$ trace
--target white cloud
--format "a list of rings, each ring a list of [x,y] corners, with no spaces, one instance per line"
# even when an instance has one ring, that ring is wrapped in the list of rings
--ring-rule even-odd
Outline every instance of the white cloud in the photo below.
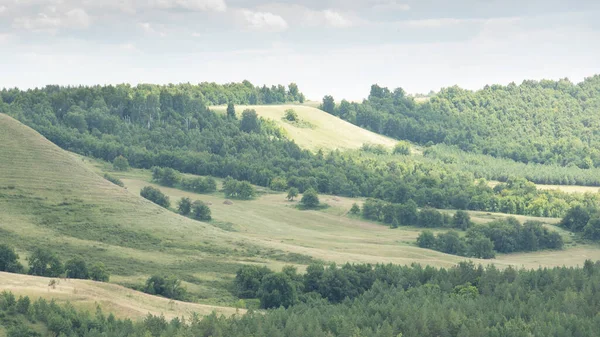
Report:
[[[339,13],[335,11],[331,10],[325,10],[322,12],[326,23],[332,27],[341,28],[352,26],[352,22],[348,19]]]
[[[66,13],[64,23],[63,21],[63,26],[73,28],[85,28],[89,27],[91,23],[91,19],[87,12],[79,8],[71,10]]]
[[[50,14],[43,12],[39,13],[35,16],[24,16],[15,18],[13,22],[13,27],[27,30],[35,32],[45,32],[54,34],[61,29],[83,29],[89,27],[91,23],[91,19],[87,13],[82,9],[73,9],[63,13],[59,12],[56,7],[51,6],[46,8],[46,11]]]
[[[6,10],[8,10],[6,6],[2,5],[0,5],[0,15],[1,15],[6,12],[8,11]]]
[[[410,5],[403,3],[398,2],[400,1],[394,0],[379,0],[372,6],[373,10],[380,11],[407,11],[411,9]]]
[[[226,11],[227,7],[224,0],[155,0],[151,3],[155,8],[170,9],[183,9],[195,11],[214,11],[221,12]]]
[[[143,23],[138,23],[138,27],[142,30],[147,34],[154,35],[158,35],[164,38],[167,34],[161,29],[160,30],[156,28],[155,27],[155,26],[148,22],[141,22]]]
[[[258,12],[245,9],[241,12],[247,26],[252,29],[256,30],[272,32],[279,32],[284,31],[288,28],[288,24],[284,18],[278,15],[274,14],[270,12]]]
[[[468,22],[473,20],[468,20],[452,18],[438,18],[434,19],[430,19],[412,20],[401,21],[400,23],[407,26],[417,28],[436,28],[453,25],[456,25]]]
[[[6,43],[7,42],[13,38],[14,37],[10,34],[6,33],[0,33],[0,44]]]

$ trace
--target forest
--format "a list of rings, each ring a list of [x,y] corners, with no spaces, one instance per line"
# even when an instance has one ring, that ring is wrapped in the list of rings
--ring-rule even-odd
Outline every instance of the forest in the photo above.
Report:
[[[597,316],[600,304],[600,264],[586,260],[581,268],[556,267],[551,269],[519,270],[511,267],[501,270],[492,265],[485,267],[464,262],[448,269],[419,266],[361,265],[323,268],[316,266],[302,279],[294,280],[284,272],[277,273],[267,270],[257,273],[259,280],[248,278],[250,286],[257,285],[264,300],[294,300],[287,309],[283,307],[265,312],[251,311],[247,314],[228,317],[213,314],[203,318],[194,315],[185,319],[177,318],[169,321],[164,318],[150,315],[138,322],[117,318],[98,309],[92,313],[43,299],[35,300],[5,292],[0,295],[0,323],[6,329],[8,337],[29,336],[41,336],[40,326],[55,336],[229,336],[311,336],[446,337],[563,336],[600,336],[600,322]],[[278,292],[279,286],[292,291],[290,297]]]
[[[431,144],[441,144],[452,145],[464,151],[501,158],[508,158],[518,162],[547,164],[567,167],[574,166],[584,169],[589,169],[600,166],[600,135],[597,131],[600,126],[600,95],[600,75],[594,75],[575,85],[567,79],[555,81],[547,80],[537,81],[527,80],[519,85],[512,83],[506,86],[491,84],[480,90],[474,91],[462,89],[456,86],[443,89],[423,103],[418,103],[401,88],[393,90],[376,85],[372,85],[368,98],[361,103],[352,103],[343,100],[337,105],[332,96],[325,96],[321,109],[357,125],[394,138],[408,140],[424,145]]]
[[[373,197],[396,203],[406,203],[410,198],[419,206],[492,211],[541,216],[563,216],[570,206],[583,203],[597,203],[598,195],[568,194],[555,191],[540,191],[523,179],[512,179],[492,189],[483,182],[474,185],[475,177],[471,172],[461,172],[441,162],[427,162],[397,153],[392,161],[336,151],[314,153],[300,148],[270,121],[261,119],[251,110],[221,115],[210,110],[211,101],[203,95],[203,86],[184,85],[173,86],[141,85],[135,87],[128,86],[64,87],[51,86],[27,91],[7,90],[0,91],[0,109],[38,131],[48,139],[66,150],[109,161],[122,157],[127,160],[127,165],[139,168],[161,167],[198,175],[231,178],[267,187],[277,180],[284,189],[295,187],[301,192],[312,188],[321,193],[354,197],[358,196]],[[283,97],[291,97],[290,89]]]

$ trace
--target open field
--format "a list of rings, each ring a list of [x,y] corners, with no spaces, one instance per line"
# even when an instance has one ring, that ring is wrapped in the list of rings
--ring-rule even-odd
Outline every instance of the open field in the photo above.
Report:
[[[286,131],[289,138],[293,140],[300,146],[311,150],[352,149],[360,148],[365,143],[380,144],[391,148],[397,141],[361,128],[332,115],[326,113],[313,107],[304,105],[276,105],[254,106],[241,106],[236,106],[236,113],[240,115],[244,109],[254,109],[259,116],[275,121],[278,125]],[[300,120],[312,124],[313,128],[305,127],[299,127],[282,120],[287,109],[292,109],[297,113]],[[216,111],[224,112],[226,107],[219,106],[210,108]]]
[[[176,317],[189,317],[193,312],[202,315],[206,315],[215,311],[219,314],[230,315],[236,313],[236,309],[229,307],[221,307],[170,300],[165,298],[150,295],[113,284],[97,282],[86,280],[62,279],[53,279],[58,283],[54,286],[48,286],[52,278],[40,277],[0,272],[0,291],[9,290],[17,296],[28,296],[33,300],[38,298],[53,299],[60,303],[69,302],[77,308],[94,312],[96,306],[100,305],[104,312],[109,312],[120,318],[131,318],[135,319],[142,318],[149,313],[158,316],[163,315],[168,319]],[[241,309],[237,311],[242,313],[246,310]]]
[[[539,184],[535,184],[538,190],[559,190],[566,193],[584,193],[588,192],[593,193],[600,193],[600,187],[596,186],[589,186],[567,185],[555,185]],[[501,183],[498,181],[488,181],[488,184],[491,188]]]

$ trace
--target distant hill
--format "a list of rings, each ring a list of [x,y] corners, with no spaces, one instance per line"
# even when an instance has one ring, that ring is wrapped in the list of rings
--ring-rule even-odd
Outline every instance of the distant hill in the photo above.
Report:
[[[346,121],[326,113],[323,111],[313,107],[300,105],[269,105],[247,106],[241,105],[236,107],[236,110],[239,115],[244,109],[255,109],[258,115],[264,118],[272,120],[285,130],[289,138],[293,140],[301,147],[312,150],[349,149],[356,149],[367,143],[372,144],[379,144],[390,148],[398,142],[390,138],[356,126]],[[298,122],[290,122],[284,118],[287,110],[293,110],[298,116]],[[217,111],[225,111],[225,106],[211,108]]]

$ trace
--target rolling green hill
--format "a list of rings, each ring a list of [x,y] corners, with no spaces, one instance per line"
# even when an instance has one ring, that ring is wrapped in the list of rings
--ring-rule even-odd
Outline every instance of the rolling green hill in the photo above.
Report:
[[[356,126],[341,119],[323,112],[323,111],[313,107],[304,105],[263,105],[245,106],[241,105],[236,107],[236,111],[239,115],[244,109],[254,109],[258,115],[264,118],[272,120],[280,127],[286,131],[288,137],[293,140],[300,146],[311,150],[354,149],[360,148],[364,143],[375,144],[379,144],[389,148],[393,147],[396,141],[388,137],[380,135],[365,129]],[[291,109],[298,115],[299,122],[295,123],[290,122],[285,119],[285,111]],[[220,106],[212,108],[214,110],[224,112],[226,107]]]

